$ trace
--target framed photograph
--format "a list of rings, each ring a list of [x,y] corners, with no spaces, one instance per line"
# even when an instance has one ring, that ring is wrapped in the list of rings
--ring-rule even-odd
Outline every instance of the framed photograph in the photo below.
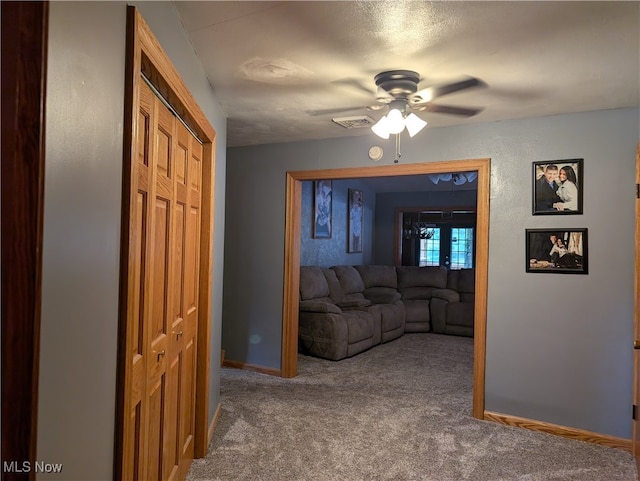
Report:
[[[583,159],[566,159],[551,161],[539,161],[533,162],[533,215],[556,215],[583,214],[583,187],[584,183],[583,172]]]
[[[319,180],[314,182],[314,211],[313,238],[331,238],[332,232],[332,180]]]
[[[526,272],[536,272],[578,274],[588,274],[588,257],[587,228],[581,229],[526,229]]]
[[[355,253],[362,252],[362,241],[363,219],[363,194],[361,190],[352,189],[348,189],[348,240],[347,253]]]

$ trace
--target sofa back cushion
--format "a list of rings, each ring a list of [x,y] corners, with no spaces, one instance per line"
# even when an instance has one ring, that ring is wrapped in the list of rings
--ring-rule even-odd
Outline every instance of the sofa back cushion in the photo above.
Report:
[[[342,300],[345,296],[344,291],[338,279],[334,270],[330,268],[323,268],[322,270],[328,285],[329,291],[329,297],[335,302]]]
[[[447,288],[447,269],[443,266],[426,266],[422,267],[412,266],[396,266],[398,282],[398,288],[401,289],[418,287]]]
[[[355,267],[362,279],[365,287],[364,296],[375,304],[392,304],[401,299],[401,296],[397,289],[397,274],[394,266],[372,265],[359,265]]]
[[[324,298],[329,297],[329,288],[324,273],[320,267],[312,266],[301,266],[300,271],[300,300],[303,301],[311,299]]]
[[[461,269],[459,270],[452,270],[448,271],[447,288],[452,289],[462,294],[475,294],[475,269]],[[469,298],[474,296],[465,296]]]
[[[356,269],[353,266],[342,265],[330,267],[335,273],[343,290],[345,295],[348,295],[357,293],[361,293],[365,290],[365,285],[362,278]]]
[[[364,283],[364,288],[381,287],[385,287],[395,289],[398,287],[396,270],[394,266],[372,265],[359,265],[354,267],[359,273]]]
[[[365,307],[371,305],[370,301],[367,301],[361,292],[357,292],[349,294],[345,294],[344,290],[341,285],[334,270],[330,268],[324,268],[323,270],[329,289],[329,298],[341,308],[346,308]]]

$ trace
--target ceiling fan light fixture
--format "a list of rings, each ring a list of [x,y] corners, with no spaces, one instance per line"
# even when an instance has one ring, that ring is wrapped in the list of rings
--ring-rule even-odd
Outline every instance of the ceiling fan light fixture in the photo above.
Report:
[[[440,179],[440,175],[438,174],[429,174],[428,177],[431,182],[435,185],[437,185]]]
[[[378,136],[384,139],[389,139],[390,135],[389,126],[389,122],[386,116],[383,116],[378,122],[371,127],[371,130]]]
[[[453,174],[452,179],[453,177],[453,183],[456,185],[462,185],[467,182],[467,179],[464,174]]]
[[[427,124],[427,122],[420,118],[416,114],[410,113],[405,119],[405,124],[410,137],[412,137],[423,129]]]
[[[402,114],[399,110],[395,109],[391,109],[387,115],[388,125],[388,129],[390,134],[398,134],[404,130],[405,126],[405,121]]]

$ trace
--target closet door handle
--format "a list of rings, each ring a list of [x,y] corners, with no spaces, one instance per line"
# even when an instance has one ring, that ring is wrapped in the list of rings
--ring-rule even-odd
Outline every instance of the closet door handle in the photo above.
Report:
[[[634,340],[634,349],[640,349],[640,340]]]

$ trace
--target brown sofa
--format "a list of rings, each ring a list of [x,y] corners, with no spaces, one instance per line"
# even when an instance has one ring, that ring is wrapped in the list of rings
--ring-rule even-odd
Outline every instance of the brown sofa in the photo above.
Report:
[[[401,267],[370,265],[354,266],[334,266],[330,268],[322,268],[314,266],[302,266],[300,270],[299,345],[301,353],[333,360],[337,360],[352,356],[378,344],[396,339],[406,332],[429,332],[473,336],[474,286],[474,270],[450,271],[443,267]]]

